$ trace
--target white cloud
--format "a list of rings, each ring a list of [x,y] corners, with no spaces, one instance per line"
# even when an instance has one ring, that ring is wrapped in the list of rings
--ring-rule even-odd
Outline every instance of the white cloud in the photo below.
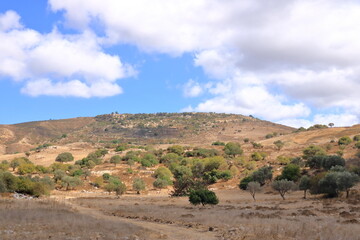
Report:
[[[151,1],[143,0],[124,1],[112,0],[97,1],[93,0],[49,0],[51,8],[55,11],[65,11],[68,25],[81,29],[91,28],[94,22],[104,27],[105,34],[104,43],[113,44],[129,43],[147,51],[153,51],[176,55],[180,55],[185,52],[191,52],[195,55],[194,64],[203,68],[206,73],[216,81],[208,91],[214,96],[192,108],[199,111],[223,111],[253,114],[271,120],[279,121],[289,119],[313,122],[322,118],[307,119],[310,114],[310,109],[314,109],[316,114],[317,109],[333,112],[344,118],[334,118],[340,123],[353,122],[356,118],[348,118],[347,114],[359,117],[360,107],[359,83],[360,75],[360,32],[358,26],[360,22],[360,5],[359,1],[323,0],[244,0],[240,1],[202,0],[197,1],[187,0],[180,1],[156,0]]]
[[[95,35],[88,31],[81,34],[64,35],[55,30],[47,34],[41,34],[36,31],[21,27],[19,21],[20,17],[14,12],[8,12],[0,16],[0,37],[1,41],[0,50],[0,76],[10,78],[19,82],[24,82],[25,85],[21,92],[33,96],[46,95],[59,96],[90,97],[103,97],[116,95],[122,92],[121,88],[115,83],[119,79],[133,75],[135,72],[132,67],[122,63],[118,56],[114,56],[104,53]]]
[[[10,10],[1,15],[0,13],[0,31],[6,31],[12,29],[17,29],[22,28],[22,25],[20,23],[20,16],[15,12]]]
[[[58,82],[54,83],[47,79],[38,80],[27,82],[25,87],[21,91],[25,94],[36,97],[41,95],[54,96],[61,96],[65,97],[74,96],[86,98],[95,97],[106,97],[116,95],[122,93],[122,89],[118,85],[107,82],[98,82],[90,86],[78,80],[73,80],[66,82]]]
[[[203,92],[204,91],[202,86],[197,82],[195,82],[195,81],[191,79],[184,85],[183,89],[183,93],[185,97],[196,97],[200,96]]]
[[[351,126],[359,123],[359,119],[357,115],[350,114],[344,113],[346,114],[316,114],[313,119],[314,120],[300,119],[284,119],[276,123],[283,124],[289,126],[295,127],[296,128],[303,127],[307,128],[316,124],[320,124],[327,125],[330,123],[335,123],[335,127]]]

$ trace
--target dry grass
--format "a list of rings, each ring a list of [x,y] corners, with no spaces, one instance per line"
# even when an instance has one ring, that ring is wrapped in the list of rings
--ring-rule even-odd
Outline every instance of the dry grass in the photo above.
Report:
[[[359,221],[360,217],[359,206],[349,204],[342,200],[329,200],[317,199],[301,200],[301,192],[294,193],[284,202],[278,195],[258,194],[259,201],[255,203],[250,200],[251,196],[234,190],[217,192],[222,203],[213,207],[195,207],[190,205],[186,198],[174,198],[150,196],[125,196],[120,199],[110,198],[87,198],[77,199],[73,201],[86,207],[100,209],[106,214],[126,218],[137,219],[147,222],[154,222],[188,228],[205,229],[213,228],[216,232],[219,239],[229,240],[246,239],[304,239],[308,240],[337,239],[360,239],[360,228]]]
[[[124,223],[119,223],[119,221],[115,221],[104,219],[98,219],[77,212],[70,209],[67,205],[58,203],[54,201],[44,200],[0,200],[0,239],[4,240],[9,239],[13,240],[20,239],[131,239],[131,236],[135,234],[139,236],[143,235],[143,229]]]

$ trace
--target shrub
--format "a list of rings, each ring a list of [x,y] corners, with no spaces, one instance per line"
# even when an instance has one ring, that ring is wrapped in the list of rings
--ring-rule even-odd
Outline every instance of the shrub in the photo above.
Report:
[[[189,200],[191,204],[196,205],[201,204],[204,206],[207,204],[215,205],[219,203],[219,201],[215,193],[214,192],[207,189],[199,189],[197,190],[192,190],[190,191]]]
[[[266,157],[266,153],[260,152],[255,152],[251,154],[251,158],[253,161],[257,161],[264,160]]]
[[[220,141],[215,141],[217,142],[213,142],[212,145],[219,146],[225,146],[225,143]]]
[[[350,137],[346,136],[343,136],[345,137],[341,137],[338,141],[338,144],[341,145],[349,145],[352,141]]]
[[[160,167],[154,172],[154,176],[155,178],[163,180],[167,182],[167,185],[171,185],[172,183],[173,174],[172,173],[168,168],[164,167]]]
[[[156,188],[162,189],[163,188],[167,187],[169,184],[167,180],[159,178],[158,178],[153,182],[153,186]]]
[[[74,160],[74,158],[72,154],[68,152],[63,152],[65,153],[61,153],[56,157],[55,161],[60,162],[70,162]]]
[[[357,142],[360,141],[360,135],[356,135],[353,137],[353,141]]]
[[[285,200],[285,194],[291,190],[295,188],[296,185],[295,185],[293,181],[283,180],[277,180],[272,183],[272,188],[277,191],[278,191],[283,200]]]
[[[262,144],[254,142],[252,142],[253,148],[258,149],[259,149],[263,148]]]
[[[184,148],[182,146],[178,145],[174,145],[169,147],[168,147],[167,151],[170,153],[174,153],[180,155],[182,155],[184,152]]]
[[[278,156],[276,160],[277,160],[277,163],[278,161],[280,165],[286,165],[290,163],[291,161],[292,160],[288,157],[284,156]]]
[[[284,147],[285,143],[280,140],[278,140],[273,143],[276,147],[279,151],[280,150]]]
[[[236,157],[236,155],[241,155],[243,152],[239,143],[231,142],[230,142],[225,145],[224,150],[225,154],[231,156]]]
[[[306,159],[313,158],[311,157],[318,156],[322,156],[326,155],[326,153],[324,149],[319,146],[311,145],[310,146],[304,149],[303,152],[303,158]]]
[[[158,164],[159,164],[159,162],[154,154],[146,153],[148,154],[145,154],[143,158],[141,160],[141,165],[145,167],[152,167]]]
[[[22,175],[35,173],[36,171],[35,165],[31,163],[25,163],[21,164],[18,168],[18,174]]]

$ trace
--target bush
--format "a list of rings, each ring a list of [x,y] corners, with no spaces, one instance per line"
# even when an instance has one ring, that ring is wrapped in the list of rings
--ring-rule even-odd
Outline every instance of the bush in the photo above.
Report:
[[[159,162],[154,154],[146,153],[148,154],[145,154],[143,158],[141,160],[141,165],[145,167],[152,167],[158,164],[159,164]]]
[[[217,146],[225,146],[225,143],[220,141],[215,141],[217,142],[213,142],[212,145]]]
[[[169,147],[168,147],[167,151],[170,153],[174,153],[180,155],[182,155],[184,152],[184,148],[182,146],[178,145],[174,145]]]
[[[360,141],[360,135],[356,135],[353,137],[353,141],[357,142]]]
[[[21,164],[18,168],[18,174],[22,175],[36,173],[36,169],[34,164],[30,163],[25,163]]]
[[[219,203],[219,201],[215,193],[212,191],[205,189],[199,189],[197,190],[192,190],[190,191],[189,200],[191,204],[196,205],[201,204],[204,206],[207,204],[215,205]]]
[[[60,162],[70,162],[74,160],[74,158],[72,154],[68,152],[65,152],[60,154],[56,157],[55,161]]]
[[[278,161],[280,165],[286,165],[290,163],[291,161],[292,160],[288,157],[284,156],[278,156],[276,160],[277,160],[277,163]]]
[[[162,189],[163,188],[167,187],[169,184],[167,180],[159,178],[158,178],[153,182],[153,186],[156,188]]]
[[[260,152],[255,152],[251,154],[251,158],[253,161],[257,161],[264,160],[266,157],[266,153]]]
[[[155,171],[154,176],[155,178],[163,180],[167,182],[167,185],[171,185],[172,183],[173,174],[172,173],[168,168],[164,167],[160,167]]]
[[[230,142],[225,145],[224,150],[225,154],[231,156],[236,157],[236,155],[241,155],[243,152],[239,143],[231,142]]]
[[[276,147],[279,151],[280,150],[284,147],[285,143],[280,140],[278,140],[273,143]]]
[[[304,149],[303,152],[303,158],[305,159],[309,159],[315,156],[325,156],[326,154],[325,150],[319,146],[311,145],[310,146]]]
[[[258,149],[259,149],[263,148],[262,144],[254,142],[252,142],[253,148]]]
[[[352,141],[350,137],[346,136],[343,136],[345,137],[341,137],[338,141],[338,144],[341,145],[349,145]]]

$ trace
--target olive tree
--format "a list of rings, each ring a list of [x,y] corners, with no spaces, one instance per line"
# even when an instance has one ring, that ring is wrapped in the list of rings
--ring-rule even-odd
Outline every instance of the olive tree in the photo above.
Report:
[[[255,202],[256,201],[255,196],[256,192],[259,192],[261,188],[260,185],[260,183],[252,181],[253,182],[249,182],[247,185],[247,189],[253,198]]]
[[[305,175],[301,177],[299,184],[299,189],[304,191],[304,197],[302,198],[306,199],[306,194],[308,189],[309,190],[311,186],[310,178],[307,176]]]
[[[293,190],[295,187],[296,186],[293,181],[289,181],[284,179],[285,180],[277,180],[272,183],[272,188],[277,191],[278,191],[283,200],[285,200],[285,194],[291,190]]]

